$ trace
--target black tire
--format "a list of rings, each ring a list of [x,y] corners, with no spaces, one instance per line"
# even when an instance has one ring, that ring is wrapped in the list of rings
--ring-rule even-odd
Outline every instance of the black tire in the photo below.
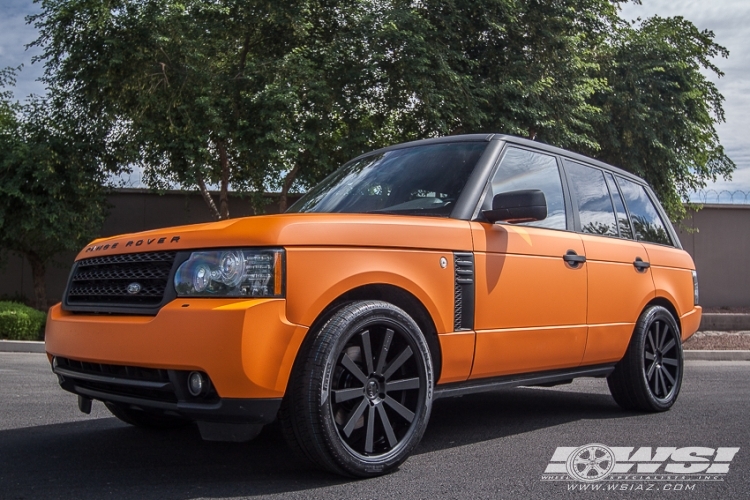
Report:
[[[683,353],[680,330],[674,318],[668,310],[660,306],[652,306],[643,311],[637,323],[629,346],[624,357],[616,366],[614,371],[607,379],[610,392],[617,403],[624,409],[651,412],[660,412],[669,410],[676,400],[680,390],[683,372]]]
[[[133,409],[127,406],[110,402],[105,402],[104,404],[112,414],[120,420],[130,425],[143,428],[156,429],[167,429],[183,427],[190,423],[190,421],[174,416],[152,413],[140,410]]]
[[[372,300],[355,302],[343,306],[320,328],[310,334],[298,357],[279,416],[284,434],[291,447],[319,466],[336,473],[354,477],[372,477],[388,473],[403,463],[420,441],[426,427],[431,410],[434,384],[432,362],[427,342],[414,320],[398,307],[386,302]]]

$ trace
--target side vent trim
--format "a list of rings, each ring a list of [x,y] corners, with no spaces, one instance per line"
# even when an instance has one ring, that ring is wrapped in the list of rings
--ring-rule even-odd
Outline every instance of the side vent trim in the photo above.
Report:
[[[454,325],[455,331],[466,330],[472,330],[474,326],[475,284],[474,257],[473,253],[461,252],[454,252]]]

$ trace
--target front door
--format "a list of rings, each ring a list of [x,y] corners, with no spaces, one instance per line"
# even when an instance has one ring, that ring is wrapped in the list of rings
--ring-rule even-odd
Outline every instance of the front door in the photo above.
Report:
[[[541,371],[578,366],[581,362],[586,344],[587,264],[564,260],[566,255],[586,256],[580,235],[567,230],[568,220],[559,169],[555,157],[529,150],[513,147],[506,151],[484,202],[489,208],[494,194],[524,189],[541,189],[545,194],[548,207],[548,217],[542,221],[517,225],[471,222],[475,252],[476,302],[475,328],[476,334],[475,360],[470,378],[480,378],[515,373]]]

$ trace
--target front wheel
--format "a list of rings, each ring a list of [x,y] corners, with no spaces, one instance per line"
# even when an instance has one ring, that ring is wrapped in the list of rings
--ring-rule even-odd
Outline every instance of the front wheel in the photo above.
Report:
[[[433,369],[427,342],[414,320],[398,307],[382,301],[362,301],[348,304],[337,311],[309,340],[302,350],[290,382],[280,416],[283,430],[292,447],[302,451],[312,461],[334,472],[355,477],[370,477],[387,473],[400,465],[419,443],[427,424],[431,410],[433,390]]]
[[[674,318],[669,311],[660,306],[651,306],[644,311],[636,324],[633,336],[625,356],[616,366],[614,371],[607,379],[611,394],[617,403],[624,409],[657,412],[668,410],[675,402],[680,390],[683,372],[683,354],[680,330]]]

